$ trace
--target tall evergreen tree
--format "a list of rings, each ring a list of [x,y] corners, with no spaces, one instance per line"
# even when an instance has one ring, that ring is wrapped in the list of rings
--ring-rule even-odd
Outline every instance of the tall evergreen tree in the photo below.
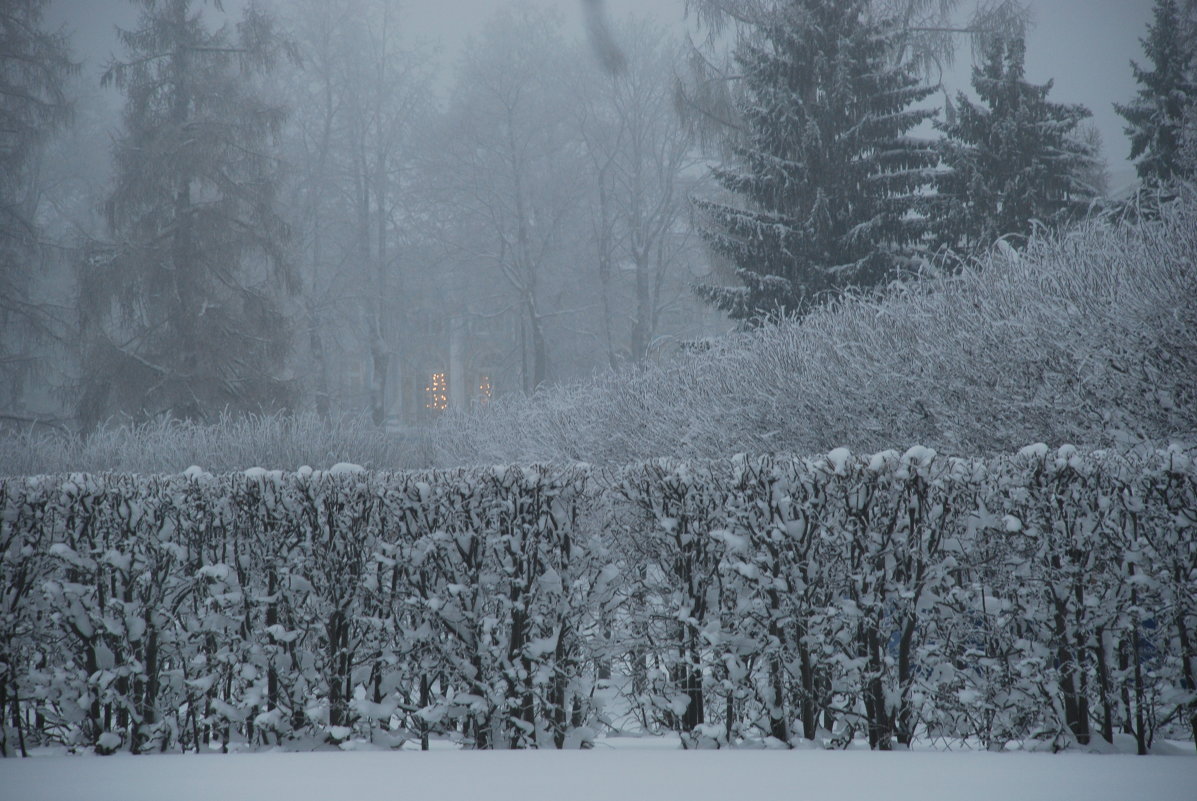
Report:
[[[190,0],[138,0],[142,7],[137,29],[120,32],[128,57],[110,66],[103,79],[125,91],[124,129],[115,146],[116,179],[105,209],[115,243],[83,268],[81,315],[86,347],[80,417],[88,425],[118,413],[139,421],[157,415],[199,420],[224,410],[275,408],[287,402],[288,384],[280,378],[288,341],[287,327],[279,308],[280,287],[290,289],[294,279],[284,251],[285,229],[273,207],[280,172],[269,150],[283,120],[283,111],[253,94],[252,74],[270,69],[279,45],[270,20],[251,3],[233,35],[227,27],[210,31],[201,8]]]
[[[1086,211],[1099,189],[1091,185],[1096,155],[1076,127],[1091,114],[1083,105],[1051,103],[1047,99],[1053,82],[1037,85],[1025,81],[1025,45],[1022,39],[995,38],[986,43],[981,64],[973,68],[972,84],[981,102],[975,103],[959,92],[951,120],[936,124],[947,136],[943,143],[943,164],[948,168],[938,181],[940,203],[936,226],[938,243],[968,254],[986,248],[1002,235],[1029,235],[1035,222],[1054,226]]]
[[[58,322],[33,296],[39,265],[39,228],[36,217],[40,198],[39,165],[42,149],[52,133],[66,123],[72,112],[65,93],[66,80],[79,69],[71,60],[66,36],[45,29],[42,17],[48,0],[4,0],[0,5],[0,402],[8,412],[8,404],[17,402],[21,384],[32,366],[33,357],[28,348],[35,338],[58,335]]]
[[[1191,20],[1182,15],[1175,0],[1156,0],[1152,23],[1145,38],[1140,41],[1154,69],[1144,69],[1132,60],[1131,67],[1140,88],[1134,100],[1127,105],[1115,104],[1115,109],[1127,122],[1125,131],[1131,142],[1131,159],[1135,161],[1138,178],[1148,186],[1158,185],[1179,177],[1193,177],[1194,165],[1182,156],[1186,118],[1192,120],[1197,97],[1197,37]]]
[[[731,149],[734,164],[714,171],[717,182],[740,198],[735,204],[702,199],[695,202],[706,223],[702,233],[713,250],[733,262],[743,287],[702,286],[699,294],[739,320],[806,312],[822,294],[847,286],[873,286],[907,265],[926,232],[923,217],[910,212],[920,204],[920,187],[930,182],[936,157],[931,145],[909,138],[908,132],[935,112],[911,107],[931,94],[909,64],[894,63],[899,25],[870,17],[864,0],[795,0],[773,8],[734,54],[742,76],[739,101],[744,127]]]

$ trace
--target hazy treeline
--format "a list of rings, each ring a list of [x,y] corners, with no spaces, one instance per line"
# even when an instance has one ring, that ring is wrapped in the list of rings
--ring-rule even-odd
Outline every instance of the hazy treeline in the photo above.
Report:
[[[1192,378],[1197,372],[1197,275],[1190,256],[1197,246],[1197,207],[1190,191],[1152,220],[1098,219],[1057,235],[1040,233],[1021,252],[1000,247],[960,274],[940,276],[878,294],[844,298],[803,318],[712,341],[668,365],[544,391],[532,398],[501,401],[477,413],[447,417],[432,431],[441,464],[484,464],[514,460],[579,460],[607,464],[664,454],[710,458],[738,452],[816,452],[834,445],[861,451],[883,449],[895,441],[920,441],[947,453],[1003,453],[1040,439],[1122,449],[1143,442],[1194,441],[1197,407]]]
[[[620,44],[620,72],[603,70],[586,38],[568,31],[552,8],[500,7],[452,62],[413,34],[400,2],[339,2],[256,3],[219,12],[210,3],[161,2],[140,7],[109,63],[79,75],[49,73],[64,113],[41,120],[33,159],[46,167],[23,175],[39,243],[6,268],[6,277],[21,278],[24,304],[45,317],[42,327],[10,315],[5,340],[9,423],[48,418],[70,426],[147,421],[162,416],[213,422],[223,412],[313,409],[324,416],[358,412],[400,426],[426,421],[441,410],[426,389],[435,373],[457,371],[445,402],[461,405],[642,360],[652,345],[716,331],[720,315],[704,310],[687,287],[710,270],[689,227],[689,195],[706,179],[691,137],[674,112],[673,91],[682,45],[658,23],[644,18],[610,21]],[[39,25],[47,0],[22,0],[13,11],[13,51]],[[70,39],[46,34],[56,57],[70,65]],[[96,92],[102,74],[110,91]]]
[[[1193,200],[1184,197],[1153,221],[1097,220],[1059,236],[1035,236],[1022,253],[996,250],[978,267],[876,296],[855,297],[793,321],[704,343],[691,353],[629,373],[541,391],[531,398],[500,399],[473,414],[452,414],[423,434],[394,438],[353,417],[324,422],[314,414],[232,419],[213,427],[169,420],[143,429],[110,429],[79,437],[34,430],[0,440],[0,463],[9,475],[74,471],[178,472],[195,463],[217,471],[262,466],[287,470],[350,461],[378,469],[523,461],[584,461],[607,465],[666,453],[711,459],[727,453],[784,450],[811,454],[832,445],[863,451],[885,448],[896,439],[919,440],[945,453],[1001,453],[1041,439],[1117,449],[1143,443],[1192,442],[1196,343],[1197,275],[1189,266],[1196,228]]]
[[[417,39],[398,0],[219,3],[179,0],[134,3],[108,63],[79,72],[69,35],[43,23],[50,0],[18,0],[2,18],[8,125],[14,133],[4,188],[3,420],[79,428],[171,418],[212,422],[225,413],[311,410],[324,417],[358,412],[393,430],[599,371],[617,373],[673,354],[681,344],[728,328],[721,311],[741,320],[810,310],[846,288],[915,280],[932,264],[954,269],[1005,236],[1018,247],[1035,228],[1072,222],[1103,202],[1104,174],[1086,108],[1049,98],[1051,83],[1029,83],[1024,73],[1026,13],[1018,4],[902,0],[770,2],[703,0],[685,3],[699,37],[683,44],[673,27],[645,18],[609,19],[595,2],[588,38],[571,33],[551,6],[499,6],[452,64]],[[1123,107],[1140,176],[1149,185],[1187,174],[1192,79],[1189,6],[1161,0],[1143,43],[1152,68],[1132,68],[1143,90]],[[973,92],[937,100],[941,66],[966,41],[974,47]]]

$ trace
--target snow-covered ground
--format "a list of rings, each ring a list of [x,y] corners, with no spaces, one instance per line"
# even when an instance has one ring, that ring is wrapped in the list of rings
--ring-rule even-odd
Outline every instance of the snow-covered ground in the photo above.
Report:
[[[351,801],[374,798],[547,801],[711,801],[828,799],[886,801],[1147,801],[1194,801],[1197,797],[1197,758],[1188,755],[1138,757],[1123,755],[958,752],[778,751],[736,750],[687,752],[666,747],[666,742],[640,742],[641,747],[614,748],[600,744],[592,751],[279,753],[92,757],[53,756],[0,760],[0,798],[4,801],[224,801]]]

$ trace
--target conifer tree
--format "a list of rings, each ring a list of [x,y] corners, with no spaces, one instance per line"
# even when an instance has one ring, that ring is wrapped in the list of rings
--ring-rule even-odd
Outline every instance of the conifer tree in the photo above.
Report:
[[[1115,104],[1115,110],[1128,122],[1124,129],[1131,142],[1131,159],[1135,161],[1138,178],[1148,186],[1155,186],[1176,178],[1193,177],[1195,165],[1183,156],[1186,120],[1191,126],[1197,101],[1197,33],[1191,20],[1184,17],[1174,0],[1156,0],[1152,21],[1142,45],[1154,69],[1144,69],[1132,60],[1131,67],[1140,88],[1134,100],[1127,105]]]
[[[71,59],[66,35],[46,29],[43,18],[47,0],[6,0],[0,4],[0,403],[4,411],[19,398],[21,383],[32,367],[31,339],[59,335],[59,323],[32,295],[39,267],[39,166],[42,150],[53,133],[67,123],[72,113],[65,89],[68,78],[79,69]]]
[[[968,255],[989,246],[1004,235],[1028,236],[1036,223],[1054,226],[1085,212],[1096,196],[1097,188],[1086,183],[1094,173],[1095,152],[1080,137],[1077,126],[1091,114],[1083,105],[1048,102],[1052,81],[1039,85],[1026,82],[1024,66],[1025,48],[1023,39],[994,37],[985,46],[981,64],[973,68],[972,84],[981,102],[975,103],[959,92],[951,120],[936,124],[947,135],[943,143],[943,162],[947,170],[938,180],[939,199],[936,229],[938,244]]]
[[[103,79],[125,91],[124,129],[115,146],[116,179],[105,209],[114,240],[110,248],[88,260],[82,272],[81,322],[87,344],[79,416],[88,425],[120,413],[136,421],[161,416],[200,420],[222,411],[276,408],[287,403],[288,383],[280,378],[289,335],[277,299],[294,284],[284,248],[286,231],[273,206],[280,172],[269,148],[283,121],[283,111],[253,94],[253,74],[270,68],[279,44],[270,19],[250,4],[234,35],[228,28],[209,30],[201,6],[189,0],[139,0],[142,7],[137,29],[119,32],[128,53],[125,60],[111,64]]]
[[[742,287],[699,286],[700,295],[739,320],[806,312],[825,294],[847,286],[873,286],[907,266],[926,233],[924,217],[910,212],[921,204],[919,188],[929,183],[936,158],[933,147],[910,137],[908,132],[935,112],[911,107],[931,94],[909,64],[893,62],[900,25],[870,17],[864,0],[798,0],[773,8],[734,54],[742,76],[739,101],[744,128],[731,147],[734,163],[714,171],[717,182],[738,197],[732,204],[702,199],[695,203],[705,222],[703,234],[712,249],[734,263]]]

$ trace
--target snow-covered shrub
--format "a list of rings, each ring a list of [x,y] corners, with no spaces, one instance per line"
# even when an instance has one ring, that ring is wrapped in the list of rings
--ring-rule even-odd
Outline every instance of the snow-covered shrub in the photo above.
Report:
[[[428,467],[432,460],[424,436],[417,432],[390,435],[364,418],[351,416],[323,419],[313,413],[292,414],[224,415],[209,423],[166,419],[136,427],[111,423],[85,435],[61,430],[0,426],[0,475],[26,475],[74,471],[162,473],[179,472],[194,464],[216,472],[235,471],[258,465],[293,471],[301,466],[328,467],[351,460],[376,470]]]
[[[607,551],[585,514],[592,502],[587,469],[506,466],[480,471],[454,471],[430,476],[419,488],[437,498],[440,518],[416,543],[418,564],[427,565],[425,577],[411,585],[432,629],[437,674],[443,698],[435,708],[424,707],[421,717],[462,721],[462,735],[478,747],[563,746],[571,729],[591,722],[573,714],[587,707],[594,682],[595,662],[586,645],[599,625]]]
[[[1094,219],[1058,235],[1036,235],[1022,252],[999,248],[961,274],[896,285],[880,295],[844,298],[797,321],[712,340],[675,361],[601,376],[588,383],[547,389],[529,398],[502,398],[474,412],[446,417],[433,433],[440,464],[572,460],[614,465],[659,457],[720,458],[739,451],[817,453],[842,445],[866,453],[917,441],[946,454],[985,456],[1012,452],[1028,442],[1046,440],[1099,448],[1147,440],[1165,447],[1173,437],[1192,442],[1197,430],[1197,274],[1197,197],[1190,191],[1152,220]]]
[[[648,613],[625,618],[627,644],[625,669],[632,678],[632,700],[645,724],[657,724],[690,734],[708,721],[710,685],[717,682],[730,707],[744,677],[718,657],[729,652],[721,636],[726,611],[718,571],[721,548],[717,536],[729,498],[720,468],[727,466],[717,463],[682,463],[659,460],[629,467],[619,476],[615,491],[631,508],[622,521],[620,548],[629,560],[633,586],[630,603]],[[729,716],[724,722],[730,727],[734,722]]]
[[[639,565],[626,591],[645,612],[625,619],[632,668],[656,680],[633,685],[632,700],[647,710],[644,717],[689,732],[719,722],[728,740],[802,737],[840,744],[863,732],[873,747],[885,748],[920,737],[973,740],[995,749],[1015,740],[1043,741],[1055,747],[1112,739],[1117,730],[1137,735],[1144,751],[1162,725],[1192,735],[1195,609],[1197,553],[1191,534],[1197,509],[1197,473],[1179,450],[1133,458],[1044,447],[985,461],[944,458],[923,447],[859,458],[840,448],[821,459],[768,456],[709,462],[653,462],[626,468],[616,491],[641,513],[623,533]]]
[[[312,737],[335,742],[364,738],[385,745],[449,732],[475,746],[542,744],[561,746],[594,720],[595,660],[587,647],[609,595],[608,554],[591,521],[589,475],[584,468],[512,467],[430,473],[368,473],[341,467],[293,474],[257,469],[217,477],[194,468],[179,476],[81,475],[1,480],[4,607],[0,677],[6,725],[5,752],[49,741],[110,752],[113,742],[131,750],[227,748],[230,743],[279,744]]]
[[[777,454],[714,460],[655,460],[612,469],[543,465],[384,473],[341,464],[327,471],[210,473],[194,468],[176,475],[82,474],[0,479],[0,745],[7,754],[50,742],[99,752],[202,749],[309,743],[397,745],[441,736],[471,747],[570,747],[585,743],[604,724],[674,729],[691,747],[812,742],[835,747],[863,734],[878,749],[927,738],[999,749],[1012,742],[1056,748],[1133,734],[1144,753],[1158,736],[1194,736],[1197,725],[1197,474],[1189,453],[1176,448],[1130,456],[1037,444],[1011,456],[958,460],[921,446],[864,457],[840,448],[816,459]],[[613,688],[621,691],[633,715],[603,707]]]

